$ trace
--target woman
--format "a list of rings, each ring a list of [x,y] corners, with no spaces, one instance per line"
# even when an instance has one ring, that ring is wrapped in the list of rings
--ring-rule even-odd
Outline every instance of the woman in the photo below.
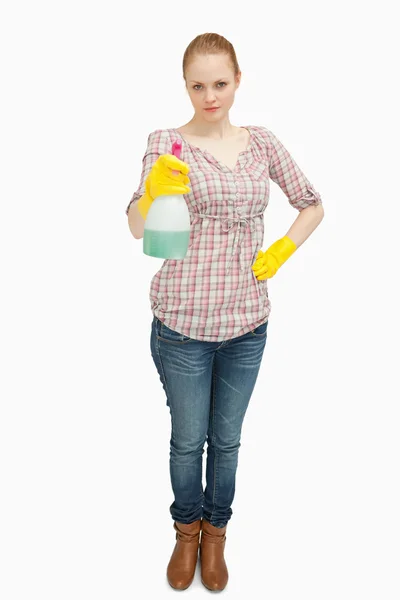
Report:
[[[184,194],[190,212],[191,228],[188,252],[183,260],[166,260],[151,281],[150,296],[153,319],[151,335],[151,353],[165,391],[171,416],[170,471],[174,500],[170,508],[176,532],[176,542],[167,570],[168,583],[175,589],[186,589],[193,581],[200,543],[201,580],[209,590],[223,590],[229,579],[224,555],[227,523],[231,517],[242,424],[258,374],[266,342],[270,305],[266,282],[307,238],[323,218],[321,198],[282,144],[272,132],[263,126],[236,127],[230,123],[229,112],[242,77],[233,47],[222,35],[207,33],[194,38],[184,53],[183,76],[194,111],[193,119],[177,129],[156,130],[149,135],[139,188],[126,209],[132,233],[136,239],[142,238],[147,213],[155,197],[165,194]],[[264,232],[263,216],[269,197],[269,177],[279,185],[299,214],[287,233],[264,252],[260,251]],[[202,457],[205,441],[207,445],[206,488],[202,487]],[[182,141],[182,161],[171,154],[172,143],[178,138]]]

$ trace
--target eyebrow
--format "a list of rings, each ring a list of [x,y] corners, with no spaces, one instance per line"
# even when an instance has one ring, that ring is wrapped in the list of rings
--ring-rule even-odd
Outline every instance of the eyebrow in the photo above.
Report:
[[[217,83],[226,79],[226,77],[222,77],[224,78],[221,78],[215,81],[215,83]],[[191,80],[189,81],[195,83],[201,83],[199,84],[203,83],[198,81],[192,80]]]

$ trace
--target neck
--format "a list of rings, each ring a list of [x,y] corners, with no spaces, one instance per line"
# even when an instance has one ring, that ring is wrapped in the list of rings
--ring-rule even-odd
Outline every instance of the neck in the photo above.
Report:
[[[217,122],[211,123],[195,116],[184,126],[187,128],[189,134],[200,137],[206,137],[220,140],[232,137],[237,135],[237,128],[230,123],[228,116]]]

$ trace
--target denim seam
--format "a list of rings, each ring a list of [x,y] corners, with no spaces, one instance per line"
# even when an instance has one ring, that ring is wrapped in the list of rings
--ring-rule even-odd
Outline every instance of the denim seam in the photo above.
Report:
[[[162,361],[160,350],[160,341],[158,337],[158,335],[156,335],[156,347],[159,360],[160,366],[162,372],[167,398],[167,403],[169,406],[170,402],[170,398],[168,386]],[[171,413],[171,420],[172,418],[172,411],[170,411]],[[156,332],[157,334],[157,330],[156,328]]]
[[[212,429],[211,436],[211,443],[214,447],[214,470],[213,493],[212,499],[213,503],[211,514],[210,521],[211,523],[213,516],[215,508],[215,499],[217,491],[217,450],[216,446],[215,421],[215,398],[216,376],[214,365],[213,366],[212,376],[213,382],[212,391],[211,414]]]

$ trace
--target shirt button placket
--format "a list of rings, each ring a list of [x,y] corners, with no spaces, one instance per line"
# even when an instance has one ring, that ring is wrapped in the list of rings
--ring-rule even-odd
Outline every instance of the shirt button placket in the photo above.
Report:
[[[236,200],[240,200],[241,195],[238,189],[239,183],[239,181],[235,178],[234,183],[236,190],[236,195],[235,193],[236,199]],[[235,174],[235,177],[237,176],[236,172]]]

